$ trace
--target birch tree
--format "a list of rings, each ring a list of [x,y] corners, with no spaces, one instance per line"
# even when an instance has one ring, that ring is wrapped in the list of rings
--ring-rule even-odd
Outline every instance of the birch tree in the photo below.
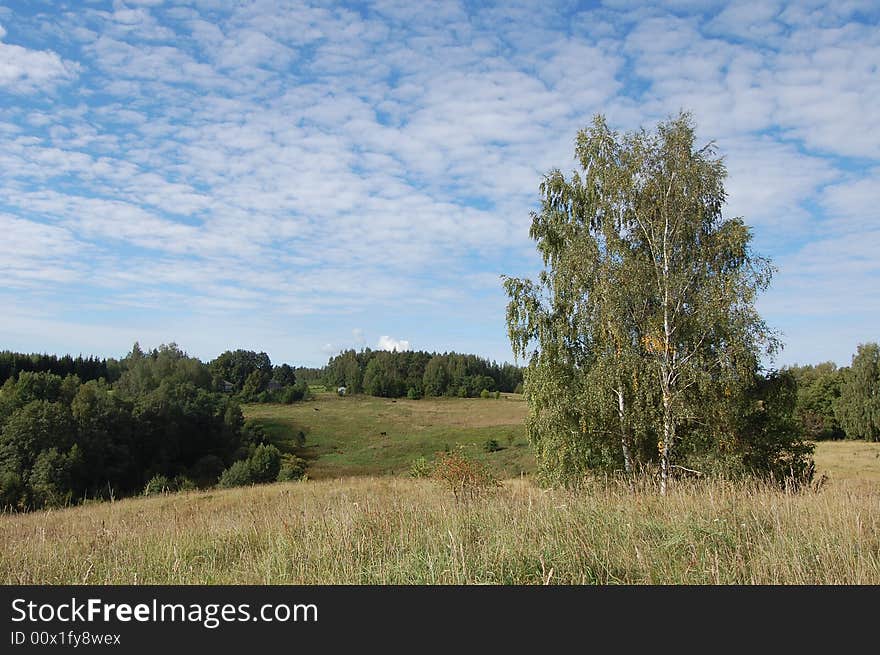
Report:
[[[556,453],[607,450],[616,441],[622,467],[628,471],[645,459],[659,464],[661,493],[666,491],[678,441],[734,403],[711,401],[738,395],[753,382],[761,355],[777,348],[778,342],[754,308],[756,296],[769,285],[773,269],[768,261],[751,253],[751,232],[740,218],[723,218],[725,166],[712,145],[696,148],[694,123],[686,113],[660,124],[654,134],[643,130],[623,135],[611,131],[601,115],[577,135],[576,154],[582,169],[566,179],[560,171],[550,172],[541,186],[541,209],[533,214],[530,233],[545,263],[537,282],[506,277],[509,335],[516,354],[528,358],[526,393],[530,403],[529,434],[536,446],[554,444]],[[574,416],[579,417],[581,430],[571,424]]]

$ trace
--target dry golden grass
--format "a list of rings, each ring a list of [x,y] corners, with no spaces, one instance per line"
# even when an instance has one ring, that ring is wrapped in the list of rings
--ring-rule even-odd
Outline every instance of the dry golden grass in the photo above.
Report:
[[[844,481],[862,486],[873,486],[880,485],[880,443],[847,440],[818,442],[814,453],[817,475],[827,475],[831,481]]]
[[[450,493],[429,480],[357,477],[135,499],[57,511],[0,517],[0,583],[188,584],[209,583],[305,584],[466,583],[603,583],[880,584],[880,489],[833,479],[821,492],[788,495],[767,487],[724,482],[678,484],[665,499],[651,489],[634,489],[615,483],[595,485],[578,493],[539,490],[526,479],[510,481],[495,493],[468,504],[457,504]]]
[[[497,471],[530,470],[535,466],[521,427],[526,405],[521,400],[443,399],[417,401],[322,396],[313,402],[288,406],[248,406],[248,415],[267,420],[281,440],[293,429],[307,429],[313,469],[328,479],[128,500],[22,515],[0,515],[0,579],[1,583],[186,584],[219,583],[296,584],[475,583],[822,584],[880,584],[880,444],[847,441],[817,443],[817,474],[829,476],[821,491],[787,495],[767,486],[717,481],[679,483],[665,499],[647,484],[636,489],[617,483],[597,483],[578,493],[539,490],[527,477],[512,480],[490,495],[463,505],[435,481],[370,475],[391,468],[402,472],[416,455],[433,453],[447,444],[467,446]],[[491,436],[507,446],[502,452],[483,454],[478,445]],[[363,477],[339,478],[347,471]]]

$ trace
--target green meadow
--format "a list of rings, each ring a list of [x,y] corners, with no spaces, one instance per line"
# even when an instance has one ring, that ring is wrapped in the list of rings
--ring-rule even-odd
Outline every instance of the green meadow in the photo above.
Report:
[[[243,408],[246,418],[260,421],[272,442],[284,452],[294,452],[309,462],[308,476],[314,480],[346,476],[381,475],[406,475],[414,460],[420,457],[431,458],[439,451],[462,447],[468,455],[482,462],[499,477],[510,478],[533,472],[535,464],[522,424],[528,407],[520,395],[502,394],[502,398],[437,398],[417,400],[380,398],[368,396],[341,397],[331,393],[320,393],[311,401],[289,405],[252,404]],[[301,431],[305,436],[305,447],[296,448],[296,434]],[[487,444],[494,440],[493,452],[487,452]]]

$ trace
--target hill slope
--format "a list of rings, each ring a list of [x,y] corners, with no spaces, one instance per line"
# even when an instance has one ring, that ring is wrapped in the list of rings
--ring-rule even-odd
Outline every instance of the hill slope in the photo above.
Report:
[[[501,477],[516,477],[534,471],[535,463],[522,426],[528,407],[519,395],[505,394],[499,399],[466,398],[390,399],[362,396],[341,397],[331,393],[321,393],[312,401],[287,405],[248,404],[243,408],[246,418],[258,420],[265,428],[272,441],[283,450],[295,453],[309,461],[309,478],[320,479],[352,475],[406,474],[412,462],[419,457],[431,458],[436,452],[462,445],[469,454],[482,461]],[[301,430],[306,436],[305,448],[296,448],[295,436]],[[490,439],[497,442],[498,451],[486,452],[485,445]]]

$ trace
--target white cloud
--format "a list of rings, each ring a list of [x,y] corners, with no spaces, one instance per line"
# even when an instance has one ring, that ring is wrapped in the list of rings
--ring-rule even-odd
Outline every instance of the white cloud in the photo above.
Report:
[[[409,341],[405,340],[392,338],[392,337],[383,335],[378,339],[377,349],[382,350],[401,352],[411,350],[411,345]]]
[[[0,42],[0,87],[14,93],[26,94],[51,90],[56,84],[75,78],[78,68],[76,64],[64,61],[58,54],[50,50],[42,51],[28,49],[18,45]],[[6,30],[0,25],[0,40],[6,36]]]

